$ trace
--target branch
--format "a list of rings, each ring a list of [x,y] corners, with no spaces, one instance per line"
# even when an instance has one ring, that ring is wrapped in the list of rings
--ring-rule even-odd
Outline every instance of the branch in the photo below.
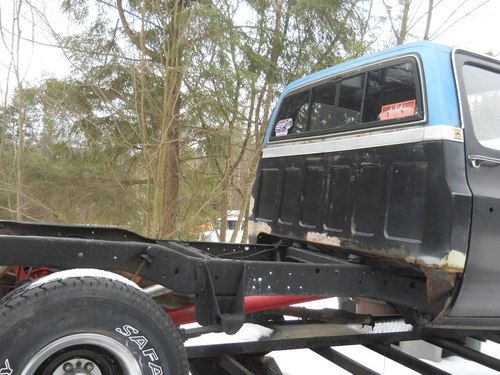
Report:
[[[138,49],[144,53],[154,61],[162,64],[162,55],[150,49],[141,43],[141,37],[140,33],[138,33],[132,30],[126,18],[124,9],[123,8],[122,0],[117,0],[117,8],[120,20],[125,31],[130,40]]]
[[[430,40],[434,40],[456,24],[457,23],[463,19],[470,15],[478,9],[490,1],[491,0],[485,0],[484,2],[480,4],[464,15],[451,24],[436,35],[437,31],[437,30],[430,36]]]
[[[429,33],[432,16],[433,4],[434,0],[429,0],[429,5],[427,15],[426,26],[424,36],[424,40],[428,40],[429,38]]]
[[[382,0],[382,2],[385,7],[387,11],[388,17],[390,22],[391,28],[395,38],[398,40],[398,37],[399,33],[395,27],[392,16],[391,11],[391,9],[384,0]]]

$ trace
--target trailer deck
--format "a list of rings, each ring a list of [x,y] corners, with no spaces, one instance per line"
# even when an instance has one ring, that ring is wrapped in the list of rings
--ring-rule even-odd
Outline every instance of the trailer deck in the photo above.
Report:
[[[255,374],[255,359],[263,367],[258,369],[264,374],[281,374],[274,361],[267,362],[262,360],[262,356],[274,351],[301,349],[309,349],[352,374],[378,374],[357,361],[335,350],[335,346],[354,345],[362,345],[418,373],[432,375],[450,375],[450,373],[397,349],[394,345],[402,341],[423,340],[463,358],[500,372],[500,360],[477,351],[464,345],[465,338],[470,337],[481,340],[500,342],[500,332],[470,330],[426,329],[415,329],[401,320],[387,320],[376,323],[375,328],[357,325],[347,325],[324,323],[310,323],[299,321],[292,321],[266,326],[273,330],[273,334],[258,341],[186,346],[192,372],[197,375],[208,374],[219,374],[244,375]]]

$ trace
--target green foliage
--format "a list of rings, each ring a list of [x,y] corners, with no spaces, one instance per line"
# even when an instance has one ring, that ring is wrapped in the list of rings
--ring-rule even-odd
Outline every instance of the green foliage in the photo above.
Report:
[[[82,32],[58,37],[74,68],[72,76],[61,80],[50,77],[38,86],[23,92],[28,144],[23,162],[26,205],[23,210],[26,218],[38,220],[121,225],[145,234],[151,234],[154,189],[162,132],[176,125],[178,145],[179,212],[176,227],[176,236],[194,238],[200,225],[219,217],[226,209],[245,208],[248,185],[252,179],[267,118],[280,90],[291,80],[358,55],[367,50],[361,35],[363,11],[359,1],[307,0],[240,0],[182,1],[182,15],[176,18],[174,14],[176,0],[123,0],[131,31],[119,22],[116,7],[89,0],[63,0],[60,8],[85,28]],[[0,218],[12,218],[14,151],[16,144],[16,124],[19,106],[18,93],[8,108],[0,108],[3,155],[0,179]],[[169,94],[178,78],[181,82],[179,111],[168,117]]]

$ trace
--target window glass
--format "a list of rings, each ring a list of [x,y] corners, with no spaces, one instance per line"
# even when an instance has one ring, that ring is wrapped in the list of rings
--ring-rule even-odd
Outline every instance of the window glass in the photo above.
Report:
[[[463,72],[467,98],[472,119],[475,136],[482,145],[489,148],[500,150],[500,74],[498,73],[474,66],[468,65],[463,66]]]
[[[415,79],[416,67],[414,63],[407,62],[380,69],[371,70],[368,74],[367,86],[363,111],[363,122],[380,121],[384,121],[416,116],[417,115]]]
[[[307,130],[307,125],[309,105],[310,90],[306,90],[285,98],[280,108],[274,130],[276,137],[285,136],[291,134],[297,134],[302,133]]]
[[[364,74],[362,74],[345,79],[340,82],[340,86],[338,106],[335,127],[341,127],[360,122],[361,118],[361,110],[364,87]]]
[[[333,127],[334,115],[335,93],[335,83],[330,83],[312,89],[311,109],[309,130],[311,131],[328,129]]]
[[[423,113],[419,88],[418,66],[413,59],[407,58],[402,62],[346,77],[333,82],[326,83],[307,89],[284,98],[279,110],[274,127],[273,137],[283,137],[288,135],[312,133],[325,130],[344,131],[360,127],[364,123],[373,123],[396,122],[401,123],[422,118]]]

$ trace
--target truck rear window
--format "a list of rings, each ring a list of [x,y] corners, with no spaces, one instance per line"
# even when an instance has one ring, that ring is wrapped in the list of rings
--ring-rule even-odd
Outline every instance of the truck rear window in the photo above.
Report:
[[[336,115],[336,122],[332,125],[335,127],[340,127],[352,124],[360,123],[363,98],[365,74],[362,74],[342,80],[339,84],[340,87],[339,92],[339,98]]]
[[[409,57],[392,63],[384,64],[379,67],[338,79],[333,78],[326,82],[292,93],[284,98],[275,121],[272,139],[277,139],[345,131],[394,124],[411,122],[423,119],[423,115],[419,76],[417,64],[415,58]]]
[[[416,82],[415,78],[416,74],[414,64],[407,62],[380,69],[373,70],[368,73],[367,87],[363,113],[363,122],[380,121],[414,116],[416,111]]]
[[[289,96],[285,98],[280,108],[278,116],[279,120],[275,125],[275,130],[276,136],[280,136],[290,134],[300,134],[307,130],[308,115],[309,111],[310,90],[305,90]]]
[[[329,128],[333,122],[335,99],[336,94],[335,91],[335,84],[329,83],[312,89],[311,108],[310,112],[311,114],[309,127],[311,131],[318,130],[324,130]]]

